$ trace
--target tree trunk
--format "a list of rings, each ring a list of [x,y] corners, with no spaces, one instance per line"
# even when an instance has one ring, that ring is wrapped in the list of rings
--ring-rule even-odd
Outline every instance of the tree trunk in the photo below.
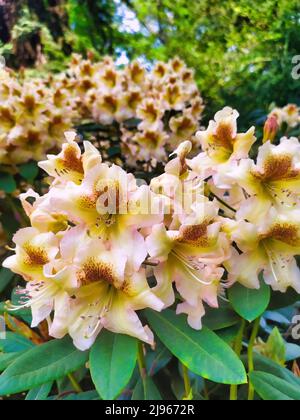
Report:
[[[2,43],[7,43],[11,41],[11,32],[18,18],[18,12],[20,9],[20,0],[0,0],[0,39]]]

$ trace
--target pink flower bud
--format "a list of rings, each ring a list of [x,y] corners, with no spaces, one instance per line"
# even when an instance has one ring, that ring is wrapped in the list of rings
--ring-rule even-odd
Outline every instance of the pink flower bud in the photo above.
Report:
[[[276,115],[273,115],[269,116],[265,124],[264,129],[264,134],[263,143],[265,143],[268,141],[269,141],[273,142],[280,127],[278,121],[277,117]]]

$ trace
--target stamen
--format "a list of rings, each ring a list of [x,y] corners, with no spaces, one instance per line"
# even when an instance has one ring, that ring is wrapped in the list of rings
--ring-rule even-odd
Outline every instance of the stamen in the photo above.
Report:
[[[173,250],[172,252],[175,257],[184,265],[184,267],[188,273],[189,274],[199,283],[206,286],[210,285],[214,282],[213,281],[207,282],[204,281],[199,278],[200,274],[201,276],[200,270],[205,267],[204,266],[204,265],[195,259],[190,258],[181,253],[177,250]]]
[[[281,277],[284,278],[287,276],[286,268],[287,269],[292,260],[293,259],[289,257],[289,258],[285,257],[281,254],[279,254],[270,249],[265,243],[264,247],[269,258],[270,266],[273,275],[276,282],[279,284],[283,282],[282,279],[278,278],[278,274],[283,276]]]

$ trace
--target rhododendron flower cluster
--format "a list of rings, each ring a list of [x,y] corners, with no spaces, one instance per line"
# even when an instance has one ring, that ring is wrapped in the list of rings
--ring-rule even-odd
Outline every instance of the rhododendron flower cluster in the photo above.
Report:
[[[64,132],[85,121],[95,122],[105,126],[118,125],[118,135],[121,141],[123,155],[126,157],[128,165],[135,166],[137,161],[148,162],[167,161],[168,150],[174,151],[181,141],[193,136],[199,127],[200,118],[204,108],[203,102],[194,79],[194,73],[180,60],[176,58],[167,63],[159,63],[150,71],[136,61],[121,69],[116,66],[111,58],[106,58],[100,62],[85,60],[80,56],[74,56],[72,63],[66,72],[45,80],[39,78],[20,81],[8,71],[1,71],[0,92],[0,163],[15,164],[44,159],[47,152],[60,148]],[[133,124],[127,123],[134,120]]]
[[[32,227],[21,230],[14,236],[15,254],[5,261],[4,266],[23,276],[27,283],[25,290],[19,290],[24,307],[32,307],[34,327],[47,318],[50,334],[58,339],[69,333],[78,348],[84,350],[91,346],[102,329],[137,337],[146,343],[153,344],[153,334],[145,324],[141,310],[147,307],[159,312],[175,304],[177,313],[187,315],[189,325],[195,329],[201,329],[207,305],[217,310],[221,299],[226,299],[227,289],[237,282],[248,288],[260,289],[260,277],[276,291],[285,292],[291,286],[300,294],[300,275],[295,256],[300,255],[300,216],[299,199],[300,177],[300,144],[297,138],[282,138],[277,145],[266,139],[255,160],[250,158],[250,151],[256,140],[254,126],[244,133],[238,131],[238,112],[228,107],[217,113],[207,129],[198,132],[196,136],[201,148],[197,156],[189,158],[194,144],[190,141],[182,142],[174,152],[162,175],[152,179],[150,185],[145,185],[119,167],[103,162],[99,153],[92,144],[85,142],[83,152],[75,142],[76,134],[72,132],[66,133],[67,140],[60,155],[52,155],[40,165],[53,179],[49,192],[42,197],[31,190],[21,196],[23,206],[30,219]]]
[[[300,108],[295,104],[289,104],[282,108],[275,108],[270,114],[271,117],[275,117],[277,120],[279,126],[281,126],[285,123],[288,127],[293,128],[297,127],[300,123]]]
[[[94,63],[90,60],[83,60],[81,56],[74,56],[73,61],[67,74],[60,81],[63,89],[67,89],[70,95],[75,95],[80,104],[77,108],[83,118],[91,119],[104,125],[110,125],[116,122],[120,124],[122,134],[121,138],[123,145],[122,153],[134,164],[137,160],[146,161],[153,159],[161,161],[166,159],[168,150],[174,151],[180,142],[192,137],[199,127],[199,121],[204,108],[202,99],[194,79],[194,73],[180,59],[176,58],[166,63],[160,62],[150,71],[136,60],[123,69],[118,69],[111,58],[106,58],[102,62]],[[133,128],[125,124],[128,120],[137,119],[137,126]]]
[[[71,104],[69,97],[61,96],[59,91],[48,87],[45,82],[40,79],[24,81],[20,81],[7,71],[1,70],[0,79],[0,163],[9,165],[22,163],[32,160],[39,160],[44,158],[46,153],[53,149],[61,147],[64,132],[73,127],[74,109],[74,105]]]
[[[153,343],[153,336],[147,327],[143,326],[135,311],[149,307],[159,311],[165,305],[152,291],[148,285],[146,277],[146,270],[143,264],[147,256],[145,240],[141,231],[162,220],[158,207],[157,215],[138,214],[138,202],[153,194],[147,186],[138,186],[134,177],[128,174],[119,167],[103,164],[99,152],[89,143],[84,143],[85,151],[82,155],[73,133],[66,133],[68,141],[63,147],[63,151],[57,156],[49,156],[49,160],[40,164],[54,179],[49,193],[41,197],[31,190],[21,196],[25,211],[30,218],[32,227],[20,230],[15,236],[16,254],[5,261],[4,265],[25,278],[28,283],[25,293],[19,291],[25,300],[24,306],[31,306],[33,314],[33,326],[37,326],[43,320],[48,319],[52,337],[62,338],[67,332],[73,337],[75,345],[82,350],[89,348],[103,328],[119,333],[129,334],[149,343]],[[116,211],[104,212],[101,206],[109,202],[111,197],[115,197]],[[49,318],[54,309],[54,317]]]

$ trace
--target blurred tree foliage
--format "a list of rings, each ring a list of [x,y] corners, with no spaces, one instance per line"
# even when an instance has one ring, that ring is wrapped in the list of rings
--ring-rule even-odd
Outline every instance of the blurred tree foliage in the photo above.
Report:
[[[114,1],[108,0],[2,0],[0,4],[0,53],[6,57],[9,65],[15,68],[26,67],[42,67],[47,70],[61,70],[72,52],[86,53],[87,50],[91,50],[101,55],[114,53],[116,31],[114,27],[116,8]]]
[[[299,0],[157,0],[131,0],[126,2],[128,7],[134,10],[142,26],[142,30],[138,33],[128,35],[131,53],[136,56],[143,55],[150,59],[162,59],[178,55],[184,59],[191,67],[195,68],[200,88],[209,105],[210,113],[226,103],[236,107],[253,122],[253,109],[258,118],[261,114],[260,110],[266,111],[271,102],[283,105],[291,101],[300,103],[300,80],[295,81],[291,76],[293,66],[292,57],[300,54],[300,4]]]
[[[140,57],[151,62],[158,59],[166,60],[178,54],[191,67],[195,68],[199,86],[208,105],[206,114],[210,115],[225,104],[235,107],[252,122],[264,115],[272,102],[280,106],[290,102],[300,103],[299,91],[300,83],[292,78],[292,57],[300,54],[300,4],[299,0],[115,0],[0,0],[0,53],[6,56],[10,65],[16,68],[32,66],[42,67],[48,70],[61,70],[72,52],[85,52],[91,49],[97,56],[127,54],[128,58]],[[243,121],[248,124],[247,118]]]

